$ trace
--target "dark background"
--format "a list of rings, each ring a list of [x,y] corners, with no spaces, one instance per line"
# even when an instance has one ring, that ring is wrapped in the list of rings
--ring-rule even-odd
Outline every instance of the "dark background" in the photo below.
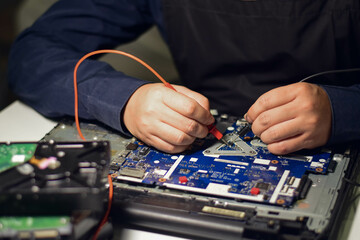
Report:
[[[0,0],[0,110],[1,110],[13,101],[15,100],[15,96],[12,94],[8,88],[7,79],[7,74],[8,56],[12,42],[13,42],[17,35],[15,23],[15,17],[18,7],[23,0]]]
[[[16,96],[12,93],[8,87],[7,77],[8,57],[11,46],[19,33],[29,26],[57,0],[0,0],[0,111],[16,99]],[[118,49],[135,55],[154,67],[168,82],[179,84],[179,77],[170,54],[168,47],[162,39],[156,27],[153,27],[145,34],[135,41],[118,47]],[[99,59],[110,63],[114,68],[131,76],[150,81],[158,81],[152,73],[134,61],[131,61],[127,58],[122,58],[117,55],[107,54]]]

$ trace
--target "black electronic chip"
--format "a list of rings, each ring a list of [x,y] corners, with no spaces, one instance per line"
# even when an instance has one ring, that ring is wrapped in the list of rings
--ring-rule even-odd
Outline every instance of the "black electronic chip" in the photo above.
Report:
[[[270,185],[270,183],[261,182],[257,182],[255,186],[255,187],[261,189],[259,190],[263,190],[267,191],[269,189]]]
[[[150,148],[148,147],[143,147],[139,152],[139,154],[144,156],[145,155],[150,151]]]
[[[111,164],[110,166],[110,170],[117,171],[120,169],[120,165],[115,164]]]
[[[138,146],[138,145],[132,142],[131,142],[126,146],[126,150],[136,150]]]

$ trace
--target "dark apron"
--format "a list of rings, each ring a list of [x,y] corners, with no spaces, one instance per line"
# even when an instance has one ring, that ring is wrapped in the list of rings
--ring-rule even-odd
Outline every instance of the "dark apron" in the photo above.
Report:
[[[355,67],[360,67],[360,21],[359,0],[218,0],[163,0],[163,9],[165,25],[165,34],[183,83],[190,88],[203,94],[209,98],[212,108],[235,115],[243,115],[259,96],[269,90],[281,86],[296,82],[309,75],[322,71]],[[359,80],[359,75],[354,74],[336,80],[338,85],[348,85]],[[327,82],[335,81],[330,77]]]

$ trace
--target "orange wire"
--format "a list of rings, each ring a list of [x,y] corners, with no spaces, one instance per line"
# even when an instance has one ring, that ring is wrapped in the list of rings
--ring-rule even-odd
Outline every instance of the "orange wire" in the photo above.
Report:
[[[114,53],[126,56],[131,58],[138,62],[144,66],[148,69],[157,77],[163,82],[165,86],[172,89],[176,91],[171,85],[167,82],[150,66],[140,59],[128,53],[122,51],[116,50],[107,49],[103,50],[99,50],[91,52],[83,56],[77,63],[74,69],[74,77],[73,75],[74,81],[74,100],[75,118],[76,126],[78,133],[82,140],[86,140],[81,131],[79,122],[78,109],[78,98],[77,75],[77,71],[80,65],[83,61],[89,57],[97,54],[110,53]],[[113,185],[112,180],[110,175],[108,175],[109,187],[109,196],[108,207],[106,212],[101,222],[92,239],[92,240],[96,240],[103,226],[107,221],[110,213],[113,196]]]
[[[93,237],[92,236],[92,240],[96,240],[103,226],[108,220],[108,219],[110,212],[112,203],[113,195],[113,185],[111,177],[111,175],[108,175],[109,189],[109,198],[107,210],[100,224]]]
[[[142,60],[128,53],[122,51],[109,49],[105,49],[103,50],[99,50],[91,52],[83,56],[77,63],[74,69],[74,77],[73,75],[74,83],[74,92],[75,102],[74,100],[75,106],[75,118],[76,126],[78,133],[82,140],[86,140],[81,131],[79,122],[78,111],[78,96],[77,77],[77,71],[81,63],[86,59],[91,56],[98,54],[109,53],[113,53],[123,55],[133,59],[141,64],[151,71],[151,72],[163,82],[165,86],[174,90],[175,90],[172,86],[161,77],[155,70]]]
[[[81,63],[86,59],[91,56],[98,54],[109,53],[113,53],[123,55],[128,57],[138,62],[144,66],[154,74],[158,79],[162,81],[165,86],[171,89],[176,91],[174,87],[162,78],[155,70],[142,60],[128,53],[119,50],[106,49],[102,50],[97,50],[89,53],[83,56],[77,63],[74,69],[73,77],[74,81],[74,104],[75,118],[76,126],[78,133],[82,140],[86,140],[81,131],[79,122],[78,109],[78,98],[77,75],[77,71]],[[108,175],[109,187],[109,197],[108,208],[103,219],[102,220],[95,234],[91,240],[96,240],[97,237],[100,231],[103,226],[107,221],[111,208],[112,201],[113,197],[113,187],[112,180],[110,175]],[[219,139],[219,134],[220,134],[222,138],[222,135],[214,126],[210,125],[212,134]],[[216,134],[213,133],[216,131],[220,133]]]

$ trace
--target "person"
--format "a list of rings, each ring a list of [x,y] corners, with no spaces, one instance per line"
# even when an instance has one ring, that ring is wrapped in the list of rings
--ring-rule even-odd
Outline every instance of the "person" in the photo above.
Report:
[[[73,115],[74,109],[73,69],[77,61],[88,52],[99,49],[110,48],[134,40],[150,27],[156,24],[169,46],[184,86],[176,85],[174,91],[158,83],[150,83],[128,76],[93,58],[83,62],[78,71],[79,105],[79,116],[85,119],[96,119],[127,135],[133,135],[162,151],[176,153],[183,151],[197,138],[204,138],[208,133],[207,126],[215,121],[209,112],[210,107],[234,115],[243,115],[252,125],[253,132],[268,144],[268,149],[275,154],[285,154],[299,150],[357,140],[360,138],[360,109],[357,105],[360,101],[359,73],[340,74],[314,79],[316,83],[298,82],[305,77],[325,70],[352,68],[360,66],[360,22],[359,5],[357,1],[306,0],[281,2],[277,1],[189,0],[117,0],[61,0],[56,3],[28,29],[23,32],[14,43],[10,57],[9,80],[12,89],[20,98],[42,114],[51,117]]]

